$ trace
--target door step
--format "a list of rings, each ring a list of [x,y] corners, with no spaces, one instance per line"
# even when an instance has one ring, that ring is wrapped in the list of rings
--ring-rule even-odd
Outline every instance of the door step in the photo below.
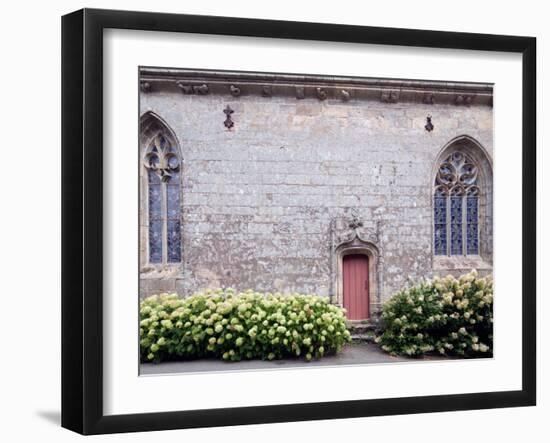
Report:
[[[361,334],[353,334],[352,332],[351,338],[352,342],[358,343],[363,342],[367,342],[371,343],[375,342],[376,334],[373,332],[369,333]]]
[[[379,327],[378,322],[376,318],[373,318],[369,320],[347,320],[347,326],[351,334],[352,341],[357,342],[373,342],[378,332]]]
[[[347,326],[351,333],[364,333],[368,331],[374,331],[377,329],[376,325],[368,321],[351,321],[347,320]]]

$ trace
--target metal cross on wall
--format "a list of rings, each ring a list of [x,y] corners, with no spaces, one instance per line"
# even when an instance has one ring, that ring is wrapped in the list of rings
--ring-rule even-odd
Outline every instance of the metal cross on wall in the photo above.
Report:
[[[227,105],[227,106],[223,111],[226,116],[226,121],[225,119],[224,124],[227,129],[231,129],[234,125],[234,123],[231,118],[231,114],[235,113],[233,112],[235,111],[231,109],[229,105]]]

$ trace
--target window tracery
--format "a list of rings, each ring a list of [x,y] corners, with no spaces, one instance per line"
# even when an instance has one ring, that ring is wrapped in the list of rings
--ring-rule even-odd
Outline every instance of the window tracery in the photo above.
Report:
[[[479,255],[479,199],[480,191],[478,181],[478,168],[469,156],[460,151],[454,151],[439,165],[434,184],[434,255]]]

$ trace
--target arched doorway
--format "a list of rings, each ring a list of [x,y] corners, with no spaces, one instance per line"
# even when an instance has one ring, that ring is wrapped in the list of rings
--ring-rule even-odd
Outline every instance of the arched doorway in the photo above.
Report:
[[[343,299],[343,305],[347,312],[347,316],[349,320],[364,320],[370,317],[370,303],[369,290],[370,286],[369,279],[369,259],[367,255],[363,254],[351,254],[343,256],[342,269]]]
[[[378,245],[378,224],[371,222],[369,227],[358,216],[352,212],[352,218],[334,218],[331,223],[331,273],[332,277],[331,288],[331,301],[338,306],[346,308],[348,321],[367,320],[378,313],[381,305],[379,289],[381,285],[380,270],[381,255]]]

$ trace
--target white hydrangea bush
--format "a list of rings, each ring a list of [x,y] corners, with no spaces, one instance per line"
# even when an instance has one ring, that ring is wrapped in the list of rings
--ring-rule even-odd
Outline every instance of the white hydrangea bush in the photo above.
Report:
[[[400,291],[384,304],[382,313],[381,334],[375,339],[383,350],[393,355],[417,356],[428,353],[435,352],[442,354],[469,357],[492,356],[493,338],[493,283],[491,277],[480,278],[476,270],[457,278],[450,276],[424,281],[419,284]]]
[[[197,294],[187,298],[180,298],[175,294],[154,295],[143,300],[140,305],[140,360],[157,362],[165,360],[203,358],[214,357],[229,361],[238,361],[244,359],[279,359],[287,357],[302,357],[309,360],[340,352],[344,344],[352,340],[346,325],[345,311],[329,303],[327,298],[311,295],[294,294],[286,295],[255,292],[251,290],[239,294],[231,289],[221,289]]]

